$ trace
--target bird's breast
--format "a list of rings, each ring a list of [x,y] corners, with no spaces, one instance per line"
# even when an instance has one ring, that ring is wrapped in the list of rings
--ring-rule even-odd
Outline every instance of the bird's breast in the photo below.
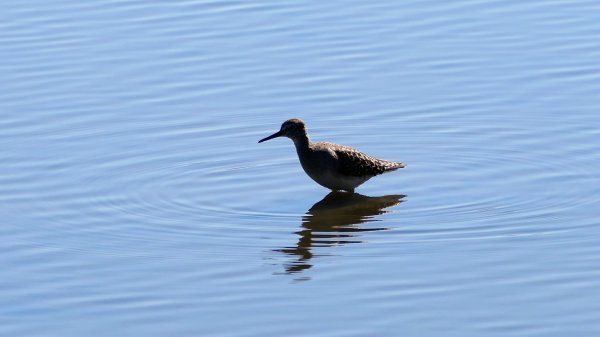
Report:
[[[304,170],[309,177],[319,184],[327,188],[334,190],[352,190],[369,179],[370,176],[357,177],[344,175],[340,174],[336,158],[326,153],[318,152],[313,154],[304,156],[299,156],[301,164]]]

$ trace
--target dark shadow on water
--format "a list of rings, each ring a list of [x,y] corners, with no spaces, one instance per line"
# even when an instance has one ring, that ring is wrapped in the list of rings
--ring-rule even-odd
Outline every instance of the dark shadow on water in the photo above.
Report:
[[[365,196],[357,193],[331,192],[325,198],[314,204],[302,218],[302,230],[294,233],[300,237],[295,247],[287,247],[275,250],[295,257],[296,260],[285,265],[285,273],[289,274],[301,272],[312,267],[312,260],[315,256],[314,248],[321,247],[330,247],[355,243],[361,243],[361,232],[381,231],[389,228],[373,226],[358,226],[368,222],[377,221],[376,216],[388,212],[383,209],[397,205],[404,201],[404,195],[389,195],[377,197]]]

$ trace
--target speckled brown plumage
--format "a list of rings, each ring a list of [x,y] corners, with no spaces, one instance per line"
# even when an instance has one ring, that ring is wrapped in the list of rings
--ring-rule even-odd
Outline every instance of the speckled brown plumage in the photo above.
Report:
[[[284,136],[293,140],[301,165],[309,177],[319,184],[333,190],[342,190],[353,192],[355,188],[376,175],[406,167],[403,163],[384,160],[373,157],[347,146],[327,142],[311,143],[304,122],[298,119],[290,119],[283,123],[279,131],[274,134],[259,141],[259,143],[273,138]]]
[[[339,162],[338,169],[339,173],[345,175],[350,176],[361,177],[368,176],[372,177],[383,173],[396,170],[405,167],[406,164],[384,160],[373,157],[351,147],[346,146],[333,143],[323,142],[312,144],[315,147],[320,147],[327,148],[333,151],[337,157]]]

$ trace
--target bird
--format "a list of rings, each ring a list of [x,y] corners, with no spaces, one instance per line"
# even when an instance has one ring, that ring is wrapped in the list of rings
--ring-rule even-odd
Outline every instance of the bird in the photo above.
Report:
[[[291,139],[294,143],[301,166],[307,175],[317,183],[333,191],[344,191],[353,193],[358,186],[375,176],[406,167],[404,163],[375,158],[351,147],[327,142],[312,142],[308,134],[306,124],[301,119],[293,118],[282,123],[279,131],[258,141],[260,143],[278,137],[286,137]]]

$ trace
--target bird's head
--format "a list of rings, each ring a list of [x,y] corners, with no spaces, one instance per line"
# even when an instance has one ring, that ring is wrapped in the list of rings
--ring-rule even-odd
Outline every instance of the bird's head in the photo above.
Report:
[[[280,137],[287,137],[293,140],[301,139],[307,135],[305,123],[302,120],[294,118],[295,119],[290,119],[285,121],[281,126],[279,131],[265,138],[260,140],[259,143],[275,138]]]

